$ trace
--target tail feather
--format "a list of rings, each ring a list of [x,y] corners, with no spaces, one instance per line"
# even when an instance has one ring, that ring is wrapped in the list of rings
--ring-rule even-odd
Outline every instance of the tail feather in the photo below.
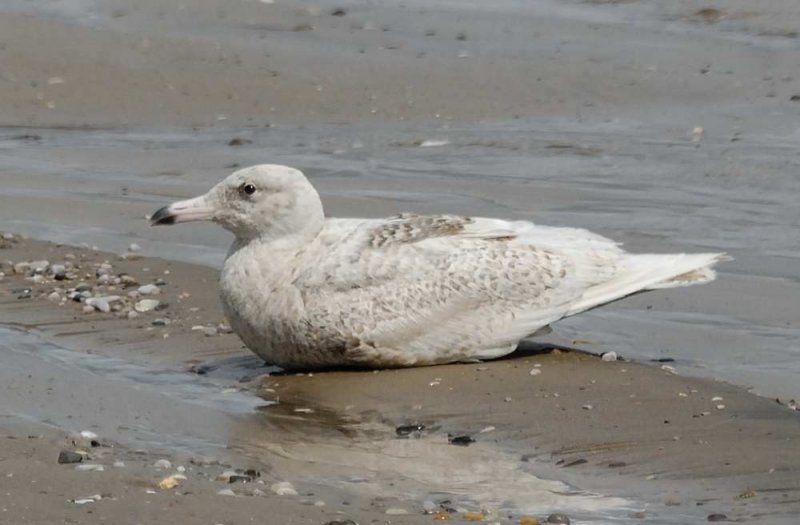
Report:
[[[573,304],[566,315],[572,315],[622,298],[640,291],[687,286],[706,283],[714,280],[716,276],[713,266],[718,263],[732,259],[723,253],[703,253],[701,254],[640,254],[627,256],[621,263],[619,270],[612,279],[587,289],[578,301]]]

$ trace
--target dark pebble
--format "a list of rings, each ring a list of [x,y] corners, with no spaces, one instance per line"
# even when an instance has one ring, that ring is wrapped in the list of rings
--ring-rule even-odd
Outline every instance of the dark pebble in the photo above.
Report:
[[[348,520],[336,520],[327,522],[323,525],[358,525],[358,523],[352,520],[346,519]]]
[[[554,513],[547,516],[546,523],[565,525],[570,525],[571,522],[569,517],[567,515],[559,513]]]
[[[237,137],[232,139],[228,142],[228,146],[232,146],[232,147],[245,145],[246,144],[251,144],[252,140],[240,138]]]
[[[54,275],[54,279],[58,281],[61,281],[66,280],[67,276],[66,277],[66,272],[59,272]]]
[[[249,476],[245,475],[240,475],[236,474],[238,475],[232,475],[229,479],[229,483],[249,483],[253,481],[253,478]]]
[[[620,461],[616,461],[608,464],[608,467],[611,468],[616,468],[625,467],[627,464],[624,462]]]
[[[244,474],[252,478],[258,478],[262,475],[261,474],[260,472],[254,469],[248,469],[244,471]]]
[[[63,450],[59,453],[58,460],[58,464],[68,464],[79,463],[83,461],[83,456],[75,452],[67,450]]]
[[[418,432],[422,432],[426,428],[425,425],[419,424],[410,424],[408,425],[403,425],[399,426],[395,429],[397,436],[404,437],[408,436],[413,433]]]
[[[189,372],[194,373],[198,375],[205,375],[209,372],[217,368],[216,366],[212,365],[194,365],[189,368]]]
[[[790,97],[790,101],[800,101],[800,94],[795,94]]]
[[[90,291],[92,290],[92,286],[88,284],[84,283],[76,286],[75,289],[76,292],[81,292]]]
[[[676,361],[674,360],[676,359],[667,357],[668,358],[660,358],[651,360],[654,362],[663,363],[671,363]]]
[[[715,513],[707,516],[707,521],[709,522],[713,522],[728,521],[728,517],[724,514],[720,513]]]
[[[169,306],[169,304],[167,303],[159,303],[154,309],[155,311],[159,311],[167,309]]]
[[[448,436],[448,440],[451,445],[463,446],[467,446],[476,441],[471,437],[466,435],[456,436]]]
[[[586,459],[580,458],[563,465],[564,468],[576,466],[584,464],[589,462]]]
[[[346,9],[342,8],[336,8],[331,12],[331,16],[339,16],[337,17],[345,16],[347,13]]]

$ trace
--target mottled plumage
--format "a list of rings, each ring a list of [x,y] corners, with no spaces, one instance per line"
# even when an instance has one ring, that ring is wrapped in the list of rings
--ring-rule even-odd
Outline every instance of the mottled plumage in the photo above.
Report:
[[[406,214],[385,219],[324,219],[320,198],[301,172],[288,167],[265,165],[239,170],[203,196],[159,210],[153,217],[154,223],[181,222],[181,217],[210,218],[234,232],[237,237],[224,264],[220,281],[223,306],[232,327],[250,349],[270,362],[289,368],[310,368],[346,365],[381,367],[421,365],[497,357],[512,352],[519,341],[556,320],[643,290],[695,284],[714,279],[712,265],[722,259],[722,254],[633,255],[623,251],[615,242],[582,229],[543,227],[528,222],[443,215],[425,216]]]

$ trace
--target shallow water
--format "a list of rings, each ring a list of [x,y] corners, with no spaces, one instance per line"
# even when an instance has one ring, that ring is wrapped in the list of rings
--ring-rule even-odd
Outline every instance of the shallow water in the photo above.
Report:
[[[392,429],[378,423],[356,425],[341,417],[316,410],[309,417],[292,412],[292,407],[274,407],[248,392],[229,392],[220,378],[242,370],[243,363],[228,363],[229,370],[216,370],[213,378],[168,370],[158,370],[116,358],[81,353],[62,348],[36,334],[0,327],[0,383],[5,391],[0,400],[0,417],[15,417],[75,432],[90,428],[105,439],[123,443],[132,448],[153,451],[175,451],[194,456],[218,458],[237,464],[246,461],[264,465],[270,479],[291,481],[295,486],[327,499],[389,498],[421,508],[425,500],[450,500],[455,508],[468,510],[485,509],[506,513],[540,513],[557,508],[595,524],[621,517],[632,508],[632,501],[582,492],[559,482],[538,478],[514,455],[478,443],[468,448],[450,446],[441,435],[399,440]]]
[[[727,251],[736,260],[720,266],[720,280],[707,286],[648,293],[560,322],[549,339],[562,344],[584,339],[583,349],[598,352],[613,350],[629,358],[674,358],[679,371],[734,381],[767,396],[800,397],[795,378],[799,371],[800,247],[791,239],[792,225],[800,224],[800,210],[793,201],[800,190],[794,132],[779,136],[752,132],[733,143],[722,118],[718,133],[696,142],[673,126],[655,126],[633,121],[597,122],[552,119],[461,126],[366,125],[205,131],[201,133],[165,131],[0,130],[0,168],[4,178],[0,198],[0,229],[25,232],[37,237],[74,244],[90,244],[122,253],[130,242],[138,242],[147,254],[219,266],[231,237],[209,223],[170,228],[150,228],[144,216],[172,200],[200,194],[231,171],[233,166],[269,161],[303,168],[320,190],[329,216],[384,216],[404,211],[457,213],[533,220],[544,224],[587,227],[625,243],[630,251]],[[226,145],[233,136],[253,141],[239,148]],[[438,146],[420,145],[435,140]]]

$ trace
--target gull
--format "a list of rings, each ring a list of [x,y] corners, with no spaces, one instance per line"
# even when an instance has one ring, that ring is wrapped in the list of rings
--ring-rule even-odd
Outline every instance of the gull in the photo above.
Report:
[[[287,369],[309,369],[335,367],[405,367],[490,359],[512,353],[523,339],[561,319],[643,291],[706,283],[715,279],[714,264],[729,258],[723,253],[673,254],[630,254],[612,240],[583,229],[545,226],[530,222],[452,215],[420,215],[407,213],[383,219],[325,217],[320,196],[302,172],[291,167],[265,164],[237,170],[200,197],[172,203],[156,211],[150,219],[154,226],[210,219],[235,235],[220,274],[221,301],[228,322],[249,349],[268,362]]]

